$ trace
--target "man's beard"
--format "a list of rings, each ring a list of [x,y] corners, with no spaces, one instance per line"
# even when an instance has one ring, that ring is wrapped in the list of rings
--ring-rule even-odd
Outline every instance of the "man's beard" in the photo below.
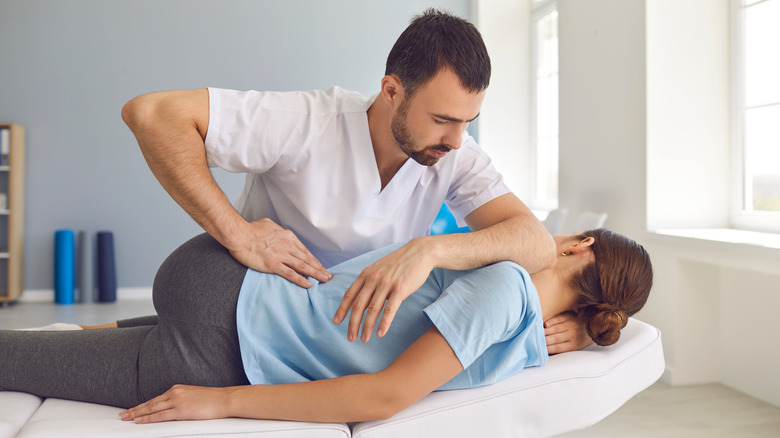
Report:
[[[428,146],[421,149],[416,148],[410,132],[407,125],[407,100],[404,100],[393,117],[391,128],[393,135],[400,148],[406,155],[422,165],[427,166],[432,166],[438,162],[439,158],[433,156],[428,153],[431,150],[437,150],[443,152],[449,152],[452,148],[444,144],[440,144]]]

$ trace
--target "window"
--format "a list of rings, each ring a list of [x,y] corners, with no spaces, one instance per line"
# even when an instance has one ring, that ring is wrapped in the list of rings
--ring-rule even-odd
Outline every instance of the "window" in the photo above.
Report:
[[[734,41],[733,124],[734,172],[732,220],[737,227],[780,232],[780,58],[777,53],[780,35],[780,0],[735,0]]]
[[[555,1],[534,0],[532,7],[531,68],[532,98],[533,104],[531,114],[532,148],[535,176],[533,182],[532,207],[549,210],[558,208],[558,27],[558,14]]]

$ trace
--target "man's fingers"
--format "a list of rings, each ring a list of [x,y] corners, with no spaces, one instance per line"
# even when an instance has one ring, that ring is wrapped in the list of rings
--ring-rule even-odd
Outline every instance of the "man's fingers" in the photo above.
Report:
[[[364,315],[364,321],[361,339],[364,343],[369,341],[375,324],[380,314],[383,310],[388,292],[385,288],[381,289],[377,289],[374,293]]]
[[[322,282],[326,281],[330,279],[330,275],[327,271],[321,270],[302,259],[290,256],[282,263],[302,275],[315,278],[319,281]]]
[[[377,337],[383,337],[388,331],[391,325],[395,315],[397,311],[401,304],[401,301],[397,300],[392,295],[387,301],[384,308],[382,319],[380,322],[377,332]]]
[[[355,283],[361,280],[362,286],[358,288],[353,299],[350,313],[348,329],[348,338],[351,342],[357,339],[360,328],[360,325],[363,320],[364,312],[371,302],[373,297],[377,292],[377,286],[373,277],[368,277],[368,280],[362,279],[365,275],[361,273]],[[354,283],[350,289],[356,285]]]
[[[353,301],[350,312],[348,327],[348,340],[351,342],[357,339],[359,328],[363,318],[365,310],[367,306],[368,298],[361,297],[365,294],[365,288],[360,291]],[[369,292],[368,297],[372,296]]]
[[[312,285],[310,281],[288,266],[283,264],[279,264],[272,272],[292,282],[301,287],[306,288],[310,288]]]
[[[333,322],[336,324],[341,324],[345,318],[349,311],[353,303],[355,297],[362,286],[363,282],[362,278],[359,277],[347,290],[342,298],[341,302],[334,316]]]
[[[298,260],[303,266],[299,269],[295,268],[300,273],[315,278],[321,282],[329,281],[332,276],[323,266],[317,258],[296,238],[295,243],[296,252],[292,254],[294,258]]]

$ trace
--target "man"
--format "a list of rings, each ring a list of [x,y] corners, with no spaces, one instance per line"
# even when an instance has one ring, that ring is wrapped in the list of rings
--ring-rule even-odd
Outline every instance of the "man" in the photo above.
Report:
[[[463,270],[511,259],[533,273],[549,266],[556,260],[553,240],[529,209],[507,189],[487,157],[464,130],[478,116],[490,76],[490,61],[479,31],[465,20],[430,9],[412,21],[391,50],[378,96],[369,98],[335,87],[329,90],[294,93],[250,92],[211,89],[172,91],[139,96],[126,104],[121,115],[136,137],[152,172],[175,200],[240,262],[256,270],[278,274],[302,287],[310,287],[309,277],[325,282],[331,277],[326,268],[363,252],[406,239],[408,243],[365,270],[346,293],[333,321],[340,324],[351,309],[348,338],[355,341],[363,324],[361,340],[368,341],[380,314],[377,336],[385,335],[401,302],[420,287],[434,267]],[[209,173],[209,165],[249,174],[237,209],[232,207]],[[475,231],[457,235],[425,236],[444,200]],[[562,336],[565,342],[581,341],[583,331],[570,323],[576,336]]]

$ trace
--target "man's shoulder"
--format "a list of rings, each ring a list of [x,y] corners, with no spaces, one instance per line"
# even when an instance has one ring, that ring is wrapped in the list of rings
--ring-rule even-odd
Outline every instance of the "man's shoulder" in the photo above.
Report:
[[[333,86],[327,89],[316,89],[301,91],[278,91],[238,90],[214,88],[209,88],[210,95],[214,98],[226,102],[233,102],[233,105],[247,109],[251,108],[262,109],[268,111],[280,111],[290,113],[302,113],[315,114],[365,112],[373,101],[373,97],[367,97],[359,92],[345,89],[338,86]]]

